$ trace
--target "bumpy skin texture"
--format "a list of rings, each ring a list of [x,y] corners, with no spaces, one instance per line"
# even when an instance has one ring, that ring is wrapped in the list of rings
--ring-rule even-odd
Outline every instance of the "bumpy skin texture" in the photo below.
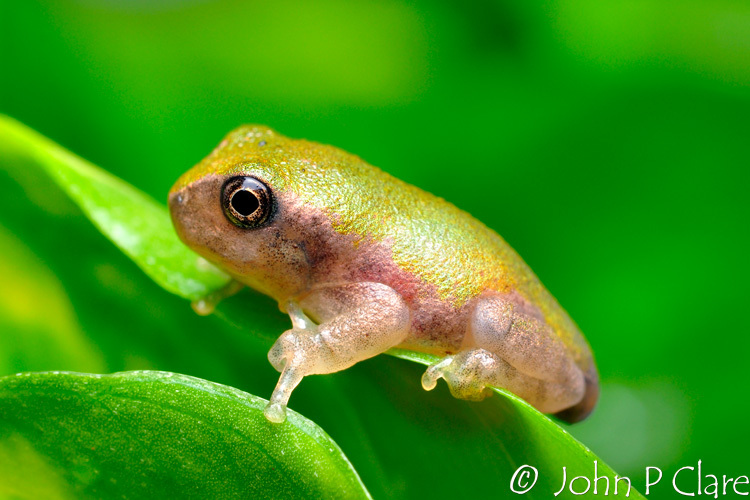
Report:
[[[500,236],[454,205],[397,179],[337,148],[285,137],[263,126],[243,126],[231,132],[208,157],[181,177],[170,192],[169,206],[177,232],[186,244],[230,273],[236,280],[272,296],[291,317],[294,327],[279,337],[268,358],[282,374],[267,411],[269,419],[281,422],[290,393],[305,375],[338,371],[395,346],[446,356],[426,371],[422,385],[429,390],[443,377],[456,397],[479,400],[488,395],[487,385],[509,389],[545,412],[556,413],[570,422],[586,418],[598,398],[598,377],[589,346],[574,323],[524,262]],[[273,192],[272,214],[262,226],[252,229],[237,227],[224,214],[220,197],[226,180],[245,175],[262,181]]]

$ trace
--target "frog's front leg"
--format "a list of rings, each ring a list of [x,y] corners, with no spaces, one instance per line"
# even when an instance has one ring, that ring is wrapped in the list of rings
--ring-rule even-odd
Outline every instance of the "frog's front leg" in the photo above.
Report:
[[[271,422],[284,422],[289,397],[302,378],[307,375],[331,373],[347,368],[360,361],[377,355],[401,343],[409,333],[410,311],[406,303],[396,291],[384,284],[369,282],[322,286],[287,303],[286,307],[294,327],[280,336],[268,353],[270,363],[282,374],[264,413]],[[312,316],[312,320],[302,311],[306,311]]]

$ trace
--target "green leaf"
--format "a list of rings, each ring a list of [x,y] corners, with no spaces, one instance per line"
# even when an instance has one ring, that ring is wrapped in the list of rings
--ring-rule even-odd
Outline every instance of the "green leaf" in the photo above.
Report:
[[[616,473],[590,450],[548,417],[514,394],[503,389],[493,388],[497,395],[479,405],[491,406],[496,413],[483,412],[480,420],[491,432],[484,438],[502,443],[497,451],[506,455],[508,469],[502,476],[510,478],[520,466],[531,463],[539,472],[538,482],[535,489],[524,495],[528,498],[549,498],[550,494],[559,491],[562,481],[562,467],[565,467],[568,482],[576,476],[583,476],[593,481],[595,461],[597,475],[608,477],[612,489],[609,496],[626,496],[628,492],[625,482],[620,481],[618,494],[614,495],[614,482]],[[400,349],[392,349],[387,353],[399,358],[412,361],[427,366],[439,360],[438,356]],[[568,488],[557,497],[566,498],[575,498]],[[574,486],[575,491],[579,492],[586,488],[580,479]],[[633,488],[628,497],[638,499],[643,497]]]
[[[286,423],[279,425],[268,423],[262,413],[266,401],[235,389],[188,376],[162,372],[129,372],[103,376],[58,372],[13,375],[0,378],[0,498],[340,498],[344,499],[369,498],[369,494],[349,462],[337,445],[315,424],[290,410]]]
[[[419,387],[420,364],[430,364],[436,357],[410,351],[394,350],[390,353],[411,363],[381,356],[361,363],[341,373],[319,377],[308,377],[295,393],[291,407],[301,410],[330,432],[347,452],[365,481],[378,496],[394,498],[418,498],[435,486],[433,477],[450,478],[440,485],[441,496],[509,492],[509,481],[519,466],[529,464],[539,468],[539,481],[526,498],[547,498],[558,489],[564,465],[569,478],[578,475],[593,477],[595,460],[599,471],[614,480],[614,472],[594,454],[571,436],[557,423],[512,394],[498,390],[499,395],[479,404],[452,399],[443,383],[430,394]],[[249,330],[265,338],[277,337],[284,327],[281,315],[271,315],[272,303],[266,297],[246,294],[228,300],[219,310],[229,333],[242,335]],[[271,344],[243,345],[240,351],[231,353],[231,342],[225,338],[230,348],[224,358],[227,370],[233,371],[232,384],[256,392],[270,393],[275,375],[269,367],[264,352]],[[145,263],[171,271],[170,255],[179,251],[173,248],[154,248],[154,259]],[[186,290],[167,287],[159,272],[149,275],[165,288],[187,298],[197,299]],[[95,187],[100,176],[118,185],[122,182],[88,164],[89,171],[98,173],[88,181]],[[131,228],[145,240],[158,236],[152,226]],[[119,197],[126,198],[134,193],[131,203],[138,206],[140,193],[129,187]],[[174,238],[153,245],[177,245],[185,251],[181,242]],[[220,286],[204,281],[203,289],[214,293]],[[159,318],[165,323],[182,321],[182,312],[179,317]],[[168,219],[166,208],[154,203],[164,219]],[[131,301],[125,306],[138,310],[140,305]],[[42,149],[49,146],[49,141],[33,146]],[[634,488],[629,498],[641,498]],[[248,380],[246,370],[251,370],[254,378]],[[568,491],[559,497],[573,497]],[[100,209],[107,210],[106,202]]]
[[[0,151],[21,151],[33,157],[84,212],[104,235],[110,239],[155,281],[168,291],[192,300],[196,300],[227,284],[230,278],[215,267],[196,255],[180,242],[174,230],[169,216],[163,206],[132,186],[76,156],[24,125],[9,117],[0,115]]]

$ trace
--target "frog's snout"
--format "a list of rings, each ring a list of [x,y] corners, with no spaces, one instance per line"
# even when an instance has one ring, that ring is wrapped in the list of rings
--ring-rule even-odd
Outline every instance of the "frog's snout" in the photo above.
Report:
[[[173,219],[174,220],[178,220],[177,214],[185,210],[189,202],[190,196],[189,187],[182,187],[181,189],[170,191],[168,198],[168,206]]]
[[[219,184],[217,179],[209,178],[208,181],[202,180],[183,186],[178,184],[168,195],[168,206],[174,228],[181,241],[201,254],[201,250],[210,249],[214,253],[217,249],[217,245],[221,238],[219,226],[221,225],[221,209],[219,203],[214,203]]]

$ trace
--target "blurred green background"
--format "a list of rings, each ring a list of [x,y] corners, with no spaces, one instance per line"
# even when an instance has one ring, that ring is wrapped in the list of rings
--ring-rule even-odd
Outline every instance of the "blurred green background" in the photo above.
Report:
[[[748,190],[750,155],[750,3],[735,1],[696,2],[570,0],[466,1],[249,1],[1,0],[0,5],[0,109],[163,201],[176,177],[207,154],[228,130],[242,123],[265,123],[285,134],[337,145],[405,180],[450,200],[498,231],[520,253],[583,329],[595,352],[603,382],[601,404],[591,419],[569,430],[618,471],[642,486],[645,466],[660,466],[668,479],[676,468],[703,460],[704,474],[748,475],[748,354]],[[185,303],[153,285],[84,220],[67,199],[28,169],[0,169],[0,373],[61,368],[99,372],[147,368],[171,370],[222,382],[267,397],[277,375],[262,357],[244,362],[237,342],[215,318],[197,318]],[[301,385],[291,405],[316,421],[315,404],[304,395],[327,384],[322,378]],[[331,432],[357,465],[357,452]],[[242,300],[265,300],[246,293]],[[246,342],[268,342],[248,335]]]

